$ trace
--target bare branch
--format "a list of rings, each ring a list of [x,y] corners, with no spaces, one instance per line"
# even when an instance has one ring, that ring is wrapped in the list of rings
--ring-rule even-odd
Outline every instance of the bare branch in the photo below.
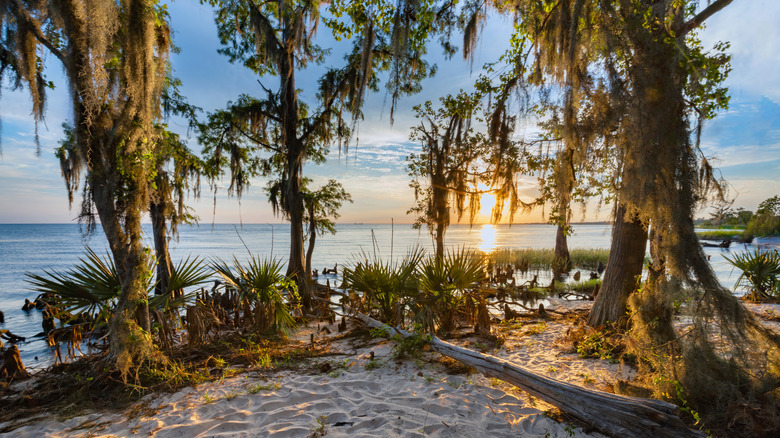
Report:
[[[730,4],[734,0],[716,0],[701,12],[683,24],[681,26],[677,33],[678,38],[684,37],[688,33],[694,29],[702,25],[704,21]]]

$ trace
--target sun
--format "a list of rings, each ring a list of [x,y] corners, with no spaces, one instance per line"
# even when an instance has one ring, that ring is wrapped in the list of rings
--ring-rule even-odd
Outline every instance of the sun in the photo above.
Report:
[[[496,196],[492,193],[486,192],[481,195],[480,200],[479,221],[485,223],[491,223],[492,211],[496,203]],[[480,183],[478,187],[479,190],[488,190],[489,188],[484,184]]]

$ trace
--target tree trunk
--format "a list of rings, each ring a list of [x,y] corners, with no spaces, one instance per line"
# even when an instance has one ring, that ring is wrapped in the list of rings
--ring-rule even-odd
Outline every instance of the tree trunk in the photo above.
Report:
[[[438,260],[442,261],[444,257],[444,237],[446,230],[446,226],[442,223],[436,223],[435,242],[436,247],[435,250],[435,255]]]
[[[572,264],[567,242],[567,238],[564,227],[560,224],[557,227],[554,253],[556,259],[554,264],[555,270],[561,269],[563,272],[555,272],[558,274],[570,271],[572,267]]]
[[[665,258],[662,247],[662,241],[663,235],[658,228],[658,224],[652,224],[652,226],[649,234],[650,246],[650,255],[651,261],[648,270],[648,283],[654,282],[660,279],[665,274],[666,266]]]
[[[166,221],[165,214],[165,206],[163,203],[151,202],[149,209],[155,248],[156,260],[157,281],[155,288],[155,294],[160,295],[166,293],[173,269],[169,252]],[[182,291],[174,291],[174,296],[179,296]]]
[[[312,202],[309,206],[309,217],[310,221],[309,228],[309,238],[308,247],[306,252],[305,265],[305,269],[309,276],[312,274],[312,257],[315,245],[316,235],[316,221],[314,203]]]
[[[608,262],[602,285],[589,315],[588,324],[594,327],[610,322],[623,323],[627,321],[627,301],[630,294],[636,290],[642,271],[647,242],[647,230],[637,217],[627,217],[624,206],[619,204],[616,213]]]
[[[150,322],[148,304],[148,298],[145,281],[147,270],[146,258],[142,242],[142,232],[140,220],[140,210],[130,209],[121,218],[114,202],[114,195],[120,192],[118,188],[118,175],[109,175],[96,168],[90,176],[94,202],[114,260],[121,287],[121,292],[109,324],[110,346],[117,368],[125,375],[134,363],[135,357],[146,358],[153,348],[150,333]],[[137,206],[142,204],[141,199],[131,199]],[[136,192],[131,198],[140,197]]]
[[[295,85],[295,54],[289,49],[282,57],[280,65],[281,93],[280,99],[283,110],[283,142],[287,150],[286,175],[286,210],[290,224],[290,250],[287,270],[286,274],[294,279],[299,289],[305,309],[311,309],[311,293],[310,286],[312,282],[311,272],[306,272],[304,249],[303,216],[303,198],[301,192],[302,167],[306,156],[306,145],[298,137],[299,107]],[[287,42],[296,37],[292,33],[292,29],[286,26],[283,35],[283,40],[286,46],[293,47]]]
[[[436,153],[436,161],[434,171],[431,177],[431,182],[433,190],[432,198],[433,202],[432,208],[435,221],[435,237],[436,250],[435,257],[441,261],[444,257],[444,237],[450,220],[449,213],[448,190],[446,189],[445,170],[445,158],[443,152]]]

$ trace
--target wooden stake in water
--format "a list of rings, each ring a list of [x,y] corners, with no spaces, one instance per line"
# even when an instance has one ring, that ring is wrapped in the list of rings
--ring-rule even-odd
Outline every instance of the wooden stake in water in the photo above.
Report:
[[[392,217],[391,220],[391,247],[390,260],[392,264],[393,258],[394,238],[394,221]]]

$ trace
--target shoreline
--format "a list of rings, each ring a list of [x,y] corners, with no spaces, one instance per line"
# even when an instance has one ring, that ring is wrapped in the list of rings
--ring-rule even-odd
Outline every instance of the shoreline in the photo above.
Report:
[[[471,436],[487,433],[491,436],[603,437],[586,427],[561,420],[560,412],[545,403],[496,379],[490,379],[431,351],[396,359],[396,341],[370,336],[350,320],[348,335],[339,335],[336,324],[331,325],[326,321],[302,327],[287,341],[295,348],[311,348],[310,339],[314,334],[316,356],[278,370],[264,366],[227,366],[219,368],[220,376],[203,383],[187,386],[172,393],[153,392],[119,411],[103,410],[75,413],[66,418],[50,412],[0,424],[0,433],[34,437],[82,436],[212,436],[220,434],[239,436]],[[487,346],[482,338],[462,333],[448,340],[466,348],[481,349],[493,355],[519,364],[535,373],[588,388],[610,390],[618,381],[631,380],[635,374],[631,366],[605,359],[581,358],[567,342],[569,333],[578,326],[576,314],[588,310],[592,301],[569,301],[553,298],[548,310],[569,311],[570,318],[530,316],[494,324],[494,333],[505,340],[498,348]],[[744,304],[774,330],[780,334],[780,304]],[[41,375],[16,383],[8,391],[32,390]]]

